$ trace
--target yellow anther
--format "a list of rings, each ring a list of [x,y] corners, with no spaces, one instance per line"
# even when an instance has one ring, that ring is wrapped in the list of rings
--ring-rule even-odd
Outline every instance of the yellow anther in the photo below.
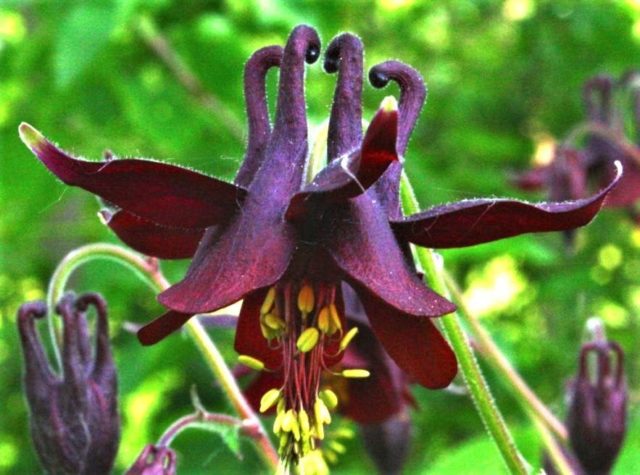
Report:
[[[257,359],[247,355],[239,355],[238,359],[239,363],[243,364],[248,367],[258,371],[262,371],[265,367],[264,363]]]
[[[280,436],[279,445],[279,449],[278,451],[280,455],[283,455],[287,446],[289,442],[289,436],[286,432],[282,432]]]
[[[331,440],[328,445],[331,450],[338,454],[344,454],[346,451],[346,447],[341,443],[334,440]]]
[[[285,328],[285,323],[280,317],[273,313],[267,313],[263,319],[264,323],[269,329],[274,330],[281,330]]]
[[[331,450],[324,450],[323,455],[329,463],[334,464],[338,463],[338,458],[335,452]]]
[[[334,391],[330,389],[324,389],[319,394],[320,399],[324,402],[329,409],[335,409],[338,403],[338,398]]]
[[[264,394],[261,399],[260,403],[260,407],[259,412],[263,413],[270,409],[280,398],[282,393],[280,389],[271,389]]]
[[[300,289],[298,296],[298,307],[301,312],[307,314],[311,312],[314,307],[314,294],[313,289],[310,285],[306,284]]]
[[[327,424],[331,422],[331,415],[327,407],[323,401],[319,398],[317,398],[314,404],[314,415],[317,421]]]
[[[337,331],[341,330],[342,328],[340,317],[335,304],[331,304],[329,307],[330,311],[330,328],[329,335],[333,335]]]
[[[353,379],[362,378],[366,378],[370,376],[370,372],[366,370],[362,369],[347,369],[342,371],[342,376],[346,378],[355,378]]]
[[[270,340],[274,338],[273,332],[269,327],[265,325],[263,321],[261,319],[260,324],[261,332],[264,338],[268,340]]]
[[[273,306],[275,301],[276,293],[275,287],[271,287],[269,290],[261,307],[260,312],[263,315],[269,313]]]
[[[323,333],[328,333],[331,327],[330,318],[330,312],[329,307],[324,306],[320,311],[318,315],[318,319],[317,323],[319,330]]]
[[[284,420],[286,414],[285,412],[281,412],[279,411],[274,421],[273,428],[273,433],[277,435],[281,432],[282,428],[282,424]]]
[[[358,332],[358,328],[356,327],[352,327],[343,338],[340,343],[340,351],[344,351]]]
[[[282,429],[286,432],[291,432],[293,435],[296,441],[300,440],[300,429],[297,418],[295,412],[290,408],[285,414],[282,424]]]
[[[299,424],[303,439],[308,439],[309,434],[310,430],[310,423],[309,418],[307,412],[302,408],[299,412],[298,417]]]
[[[298,338],[296,345],[300,352],[305,353],[311,351],[316,345],[319,339],[320,334],[318,330],[314,327],[310,327],[303,331]]]

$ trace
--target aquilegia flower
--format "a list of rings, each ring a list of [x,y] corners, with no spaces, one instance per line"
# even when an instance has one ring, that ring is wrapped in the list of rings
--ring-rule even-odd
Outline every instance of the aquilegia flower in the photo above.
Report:
[[[109,343],[106,303],[98,294],[85,294],[76,299],[73,294],[66,294],[58,304],[55,311],[63,317],[62,375],[56,375],[49,365],[35,326],[35,319],[45,317],[47,308],[43,301],[24,303],[18,311],[18,323],[25,364],[24,384],[30,411],[31,435],[41,464],[47,473],[66,474],[107,474],[111,471],[119,443],[120,425],[117,404],[117,380]],[[92,353],[85,313],[91,305],[97,310],[95,357]]]
[[[637,78],[637,72],[628,72],[618,81],[607,75],[598,75],[586,81],[583,90],[583,97],[587,119],[587,138],[585,147],[581,149],[567,144],[557,146],[552,161],[548,164],[538,166],[515,177],[514,184],[524,190],[546,189],[550,200],[580,199],[587,196],[589,183],[608,184],[615,173],[612,163],[620,162],[625,170],[624,175],[614,190],[608,195],[605,206],[611,208],[627,208],[636,221],[638,221],[637,211],[633,206],[640,198],[640,165],[638,161],[640,149],[637,145],[627,142],[624,130],[624,113],[615,106],[614,94],[624,92],[628,89],[632,89],[633,107],[632,114],[635,120],[636,135],[640,134],[640,95],[634,82]]]
[[[174,475],[177,473],[176,469],[177,463],[175,451],[167,447],[159,447],[149,444],[142,451],[134,463],[125,473],[125,475]]]
[[[594,341],[583,345],[580,354],[578,375],[571,384],[569,390],[569,409],[567,417],[567,426],[572,449],[586,473],[591,475],[609,473],[622,446],[626,430],[627,406],[627,390],[624,373],[624,353],[617,343],[609,341]],[[596,359],[595,368],[591,368],[588,359],[594,355]]]
[[[189,257],[198,246],[185,278],[158,296],[169,311],[138,331],[143,344],[155,343],[183,325],[193,314],[213,311],[243,299],[234,348],[253,366],[283,371],[283,385],[266,390],[263,405],[277,407],[280,454],[286,464],[295,464],[315,447],[331,414],[321,397],[322,373],[339,361],[353,333],[345,324],[341,288],[344,281],[359,295],[374,333],[391,357],[411,379],[429,388],[445,388],[457,372],[455,356],[430,319],[453,311],[455,306],[426,287],[408,263],[404,252],[408,242],[434,247],[466,246],[529,232],[554,231],[577,227],[591,221],[621,174],[592,198],[571,202],[534,204],[502,199],[470,200],[442,206],[408,217],[392,212],[389,196],[373,186],[389,167],[399,171],[400,160],[395,143],[407,143],[410,119],[399,117],[393,98],[386,99],[362,138],[361,102],[363,51],[359,38],[346,33],[332,40],[325,55],[325,70],[339,73],[329,122],[328,165],[317,174],[307,165],[308,148],[304,82],[305,61],[312,64],[319,57],[320,43],[315,29],[302,25],[293,30],[284,49],[273,47],[261,50],[248,62],[245,85],[249,123],[249,143],[244,163],[233,185],[180,167],[139,159],[90,162],[73,158],[26,124],[20,126],[21,137],[42,162],[63,181],[95,193],[114,206],[108,225],[129,244],[146,253],[167,258]],[[279,88],[274,127],[270,127],[264,95],[264,76],[268,67],[280,64]],[[343,370],[343,376],[365,376],[367,371]]]

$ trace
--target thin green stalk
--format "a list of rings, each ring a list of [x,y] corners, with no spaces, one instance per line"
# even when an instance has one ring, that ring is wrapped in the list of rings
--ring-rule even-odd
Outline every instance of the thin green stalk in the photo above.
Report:
[[[449,274],[445,273],[445,281],[449,290],[453,296],[453,300],[458,306],[459,313],[471,328],[483,355],[496,371],[507,379],[515,391],[515,397],[528,414],[537,416],[534,422],[539,420],[547,426],[561,440],[566,441],[568,437],[567,430],[563,423],[556,418],[547,407],[536,395],[526,383],[493,341],[490,335],[482,326],[476,317],[467,307],[457,284]]]
[[[538,432],[541,436],[548,453],[559,475],[572,475],[574,472],[569,461],[568,461],[559,444],[548,429],[547,425],[534,414],[529,413],[529,416],[535,424]]]
[[[442,325],[456,354],[461,371],[477,410],[490,436],[494,441],[504,461],[511,473],[518,474],[529,474],[529,466],[518,450],[502,416],[497,407],[460,323],[457,313],[452,313],[441,318]],[[425,279],[435,292],[448,297],[448,292],[443,277],[443,269],[441,263],[432,250],[423,248],[416,248],[417,258],[425,274]],[[419,213],[419,205],[408,178],[403,174],[401,184],[401,196],[403,208],[407,214]]]
[[[51,309],[63,294],[66,283],[74,270],[84,263],[96,259],[102,259],[113,260],[131,269],[139,276],[156,292],[169,288],[169,284],[159,269],[156,261],[145,257],[122,247],[106,243],[97,243],[81,247],[71,252],[60,262],[53,275],[49,286],[47,298],[48,308]],[[187,331],[204,357],[209,367],[219,381],[220,385],[235,409],[242,418],[249,421],[256,429],[254,437],[259,448],[259,453],[266,463],[275,471],[278,465],[278,456],[269,439],[258,417],[244,397],[231,372],[218,349],[210,338],[197,318],[191,318],[185,325]],[[61,367],[52,318],[48,318],[50,331],[53,340],[59,367]]]

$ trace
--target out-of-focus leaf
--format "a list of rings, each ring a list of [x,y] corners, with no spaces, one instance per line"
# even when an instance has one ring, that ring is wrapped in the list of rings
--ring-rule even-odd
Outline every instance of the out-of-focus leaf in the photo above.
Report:
[[[231,426],[211,421],[201,422],[193,424],[193,428],[197,428],[218,434],[229,449],[236,457],[241,458],[240,448],[239,433],[238,427]]]
[[[65,87],[71,84],[76,78],[91,62],[100,50],[108,43],[111,33],[116,25],[116,13],[114,8],[106,1],[104,4],[94,3],[81,3],[71,10],[60,26],[57,36],[54,58],[55,76],[56,82],[59,87]]]
[[[423,472],[424,475],[438,475],[460,473],[471,473],[475,475],[496,475],[509,473],[498,453],[494,443],[488,436],[484,436],[472,439],[454,449],[448,450]],[[527,461],[534,464],[540,457],[540,445],[533,427],[517,428],[512,431],[517,446]]]

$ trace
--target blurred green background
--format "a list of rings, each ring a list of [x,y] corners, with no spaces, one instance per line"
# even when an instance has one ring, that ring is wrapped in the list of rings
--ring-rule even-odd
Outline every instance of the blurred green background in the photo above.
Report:
[[[118,242],[96,217],[98,205],[89,193],[65,187],[43,168],[18,139],[17,128],[21,121],[29,122],[68,151],[97,160],[107,148],[119,156],[145,156],[182,164],[231,180],[243,154],[242,68],[252,51],[267,44],[283,44],[292,26],[305,22],[317,27],[325,44],[340,31],[356,32],[366,45],[366,68],[391,57],[411,64],[425,75],[430,96],[407,152],[407,168],[424,206],[478,196],[533,196],[509,188],[508,173],[528,167],[536,151],[543,153],[551,138],[561,139],[583,119],[580,87],[585,79],[601,71],[618,75],[637,65],[640,58],[640,1],[456,0],[437,2],[403,0],[355,1],[209,1],[173,2],[166,0],[58,1],[0,0],[0,368],[0,473],[38,473],[28,436],[27,413],[20,386],[21,359],[15,323],[16,310],[22,301],[43,298],[50,274],[63,256],[79,245],[99,241]],[[635,473],[640,465],[640,416],[638,407],[640,375],[640,233],[622,212],[605,211],[586,229],[579,231],[574,254],[566,253],[560,234],[525,236],[469,249],[444,251],[446,263],[464,287],[470,304],[515,366],[552,410],[563,417],[565,380],[574,373],[585,319],[596,314],[605,320],[609,336],[625,347],[631,395],[631,429],[615,473]],[[122,472],[146,443],[156,440],[171,421],[191,410],[189,392],[194,385],[210,410],[230,411],[193,344],[178,334],[153,347],[143,349],[122,327],[123,321],[146,322],[161,311],[151,292],[125,269],[102,261],[83,268],[71,281],[71,289],[101,291],[109,301],[113,345],[119,368],[123,433],[116,469]],[[420,408],[414,412],[414,437],[407,473],[449,474],[454,473],[493,474],[505,471],[467,397],[415,388]],[[241,442],[242,460],[236,459],[215,434],[191,430],[176,440],[180,473],[257,473],[263,470],[248,441]],[[488,367],[486,375],[524,454],[532,464],[539,464],[540,442],[506,386]],[[150,45],[149,28],[153,26],[218,101],[212,109],[185,89]],[[308,69],[308,107],[311,126],[319,125],[328,115],[335,77],[322,73],[319,63]],[[335,473],[366,473],[373,470],[356,436],[335,467]],[[365,88],[366,117],[370,117],[383,97],[398,90]],[[216,329],[214,336],[232,362],[231,333]],[[171,281],[179,279],[188,264],[182,261],[163,265]],[[275,75],[269,77],[270,97],[275,97]]]

